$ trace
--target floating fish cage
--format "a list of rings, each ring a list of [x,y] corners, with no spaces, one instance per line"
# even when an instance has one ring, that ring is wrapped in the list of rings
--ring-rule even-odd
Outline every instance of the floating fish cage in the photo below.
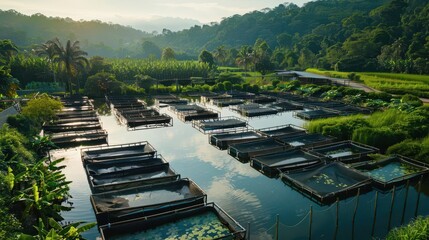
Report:
[[[310,199],[315,200],[319,203],[324,204],[328,204],[332,203],[337,199],[343,199],[351,196],[355,196],[360,188],[360,194],[371,189],[371,179],[367,176],[338,162],[333,162],[327,164],[323,163],[306,168],[289,171],[280,172],[281,179],[287,184],[297,189],[309,197]]]
[[[300,149],[290,149],[288,150],[279,152],[271,154],[263,155],[252,157],[250,161],[250,165],[257,170],[271,177],[277,176],[279,172],[277,168],[282,168],[282,171],[290,170],[298,168],[306,167],[320,163],[323,159],[320,157],[304,151]]]
[[[361,172],[367,175],[372,178],[374,186],[383,190],[389,189],[395,186],[402,185],[407,181],[416,179],[428,173],[429,169],[427,165],[412,159],[399,155],[393,155],[383,160],[371,162],[359,163],[352,165],[352,167]]]
[[[50,136],[51,141],[57,146],[61,148],[73,147],[85,145],[94,145],[107,144],[107,139],[108,135],[106,131],[102,129],[97,130],[83,131],[75,131],[60,133],[55,133]]]
[[[209,135],[209,143],[214,146],[220,149],[221,150],[225,150],[227,149],[229,145],[244,142],[248,142],[254,140],[258,140],[264,138],[261,134],[254,131],[242,130],[241,131],[237,131],[225,133],[213,134]]]
[[[213,100],[227,99],[231,99],[232,97],[231,95],[223,94],[221,95],[207,95],[201,96],[201,102],[209,102]]]
[[[89,184],[93,193],[98,193],[134,187],[156,184],[165,182],[174,181],[180,179],[180,175],[175,172],[170,166],[169,163],[164,163],[160,164],[143,167],[135,168],[131,168],[127,170],[113,172],[96,175],[92,175],[88,176]]]
[[[94,110],[94,107],[90,105],[86,106],[86,105],[84,106],[80,106],[68,107],[64,107],[60,110],[63,112],[78,112]]]
[[[199,120],[216,119],[220,117],[220,112],[216,111],[212,109],[206,109],[202,108],[204,109],[199,110],[181,111],[177,113],[177,115],[178,119],[184,122],[190,121]]]
[[[192,121],[192,126],[201,132],[205,133],[203,134],[214,132],[221,132],[227,130],[233,129],[237,130],[242,129],[246,129],[247,131],[248,126],[247,121],[234,117],[225,117],[223,118],[213,119],[197,121]]]
[[[294,147],[313,147],[321,145],[324,145],[332,142],[336,139],[335,138],[322,135],[323,134],[314,134],[302,133],[304,134],[294,135],[285,135],[277,137],[275,138],[279,141],[289,145],[289,146]]]
[[[296,95],[288,93],[279,93],[277,96],[278,98],[291,101],[297,102],[305,100],[306,98],[302,96],[298,95]]]
[[[147,140],[142,142],[132,143],[128,144],[114,145],[102,146],[87,148],[81,148],[81,157],[83,162],[85,163],[104,162],[112,160],[119,158],[132,157],[153,156],[157,153],[155,149]]]
[[[67,123],[82,122],[99,122],[100,119],[99,119],[97,115],[93,116],[78,117],[70,118],[64,118],[58,119],[53,121],[54,124],[63,124]]]
[[[261,105],[257,103],[248,103],[244,104],[234,105],[230,106],[230,109],[235,111],[240,112],[244,110],[250,109],[254,109],[262,107],[261,106]]]
[[[248,109],[242,111],[241,114],[247,117],[253,117],[270,115],[274,115],[278,113],[278,112],[276,109],[267,107],[262,107],[258,108]]]
[[[290,124],[284,125],[274,127],[264,128],[258,130],[256,131],[268,137],[275,137],[297,135],[301,135],[306,133],[306,131],[305,129],[295,125]]]
[[[135,101],[125,102],[114,102],[110,104],[111,108],[121,109],[124,108],[145,108],[146,106],[136,100]]]
[[[75,107],[86,106],[90,106],[93,104],[88,100],[67,100],[61,99],[61,103],[62,103],[64,107]]]
[[[371,109],[359,107],[355,106],[347,105],[343,107],[336,107],[335,110],[339,111],[343,114],[341,115],[359,114],[369,114],[373,111],[369,110]]]
[[[244,102],[244,100],[240,99],[214,99],[213,101],[212,99],[212,104],[217,106],[220,107],[227,107],[227,106],[243,104]]]
[[[96,117],[97,115],[97,114],[94,110],[90,110],[90,111],[71,112],[59,112],[55,114],[57,118],[61,119],[72,118],[79,118],[92,117]]]
[[[326,108],[336,110],[336,108],[344,107],[348,105],[347,104],[339,102],[331,101],[324,102],[322,101],[315,100],[311,100],[307,102],[304,102],[304,108],[313,108],[311,109]]]
[[[205,108],[195,104],[190,104],[192,105],[170,105],[169,110],[170,110],[176,113],[181,112],[193,111],[204,110]]]
[[[341,112],[332,110],[316,109],[318,110],[313,110],[297,112],[294,113],[294,116],[305,120],[309,120],[309,121],[317,119],[334,117],[342,115],[341,114]]]
[[[272,153],[283,151],[289,149],[289,146],[279,142],[272,138],[267,138],[267,139],[252,141],[235,144],[230,145],[228,149],[228,154],[242,162],[246,162],[250,160],[250,158],[258,155],[262,155]]]
[[[246,230],[236,221],[222,209],[214,203],[209,203],[205,205],[198,205],[187,208],[183,208],[175,211],[168,212],[154,216],[121,222],[100,226],[100,230],[101,238],[105,240],[126,239],[219,239],[242,240],[246,239]]]
[[[162,114],[158,116],[143,116],[139,118],[126,118],[127,131],[128,130],[134,130],[149,129],[165,127],[169,127],[173,126],[173,118],[165,114]]]
[[[229,91],[226,93],[232,97],[232,98],[241,99],[251,99],[255,98],[255,94],[253,93],[237,91]]]
[[[129,188],[120,190],[94,194],[89,197],[95,213],[98,225],[102,225],[117,222],[143,217],[159,214],[182,208],[200,204],[205,204],[207,196],[199,186],[189,179],[178,179],[180,180],[170,182],[160,183],[152,185]]]
[[[254,103],[264,104],[276,102],[276,98],[268,96],[260,95],[258,97],[257,95],[254,99],[250,100]]]
[[[57,133],[73,131],[85,131],[102,129],[101,123],[97,122],[73,122],[71,123],[53,124],[49,124],[45,125],[42,127],[45,133]]]
[[[314,154],[318,154],[320,156],[326,157],[332,160],[346,162],[350,163],[363,160],[370,154],[378,153],[379,149],[371,146],[351,141],[344,141],[340,142],[336,142],[328,144],[315,147],[305,148],[310,151]]]
[[[119,174],[131,171],[139,171],[145,168],[157,165],[161,165],[167,163],[167,162],[160,154],[156,156],[142,156],[126,157],[116,158],[111,161],[102,161],[85,164],[85,168],[87,176],[100,176],[106,174]]]
[[[290,111],[297,110],[303,110],[303,106],[301,105],[294,104],[289,102],[282,101],[280,102],[273,103],[268,105],[269,107],[275,109],[280,112]]]

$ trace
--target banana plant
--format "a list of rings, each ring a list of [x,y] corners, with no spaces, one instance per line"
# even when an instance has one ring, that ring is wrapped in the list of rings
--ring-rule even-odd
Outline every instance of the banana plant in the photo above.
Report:
[[[33,236],[24,234],[19,235],[18,240],[69,240],[84,239],[80,234],[94,227],[97,223],[92,223],[84,224],[84,222],[77,222],[73,223],[63,226],[56,221],[52,217],[48,221],[48,226],[39,218],[39,224],[35,227],[37,231],[37,235]]]

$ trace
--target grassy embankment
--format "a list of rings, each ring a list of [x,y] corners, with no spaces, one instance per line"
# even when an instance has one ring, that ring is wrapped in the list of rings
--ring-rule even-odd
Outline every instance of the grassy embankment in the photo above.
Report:
[[[408,93],[417,96],[425,98],[429,98],[429,75],[406,74],[392,73],[368,72],[357,72],[356,74],[360,76],[361,81],[370,87],[378,90],[393,94],[406,94]],[[346,78],[350,72],[327,71],[310,68],[305,71],[333,77]]]

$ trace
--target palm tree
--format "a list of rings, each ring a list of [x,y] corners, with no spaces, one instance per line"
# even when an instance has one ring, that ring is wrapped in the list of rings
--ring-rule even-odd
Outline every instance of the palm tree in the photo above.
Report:
[[[253,61],[254,55],[252,47],[245,45],[247,46],[242,46],[237,55],[236,62],[238,66],[242,66],[247,71],[249,66]]]
[[[55,48],[53,44],[52,45],[49,41],[45,43],[40,45],[35,49],[33,50],[36,55],[39,56],[45,56],[48,62],[50,63],[53,76],[54,80],[55,83],[56,81],[55,66],[54,66],[57,53]]]
[[[9,63],[13,55],[18,52],[18,48],[17,47],[12,41],[7,39],[8,40],[0,40],[0,60],[4,59],[5,63]]]
[[[219,63],[223,66],[227,56],[227,52],[225,48],[226,47],[222,45],[222,46],[217,47],[213,54],[215,58],[218,62]]]
[[[79,48],[79,41],[74,41],[73,43],[69,40],[64,48],[58,38],[48,41],[47,44],[52,46],[55,52],[55,56],[54,58],[56,62],[58,62],[59,69],[65,70],[67,78],[67,87],[71,95],[73,93],[72,82],[72,78],[77,75],[78,71],[82,70],[89,65],[89,60],[85,57],[87,53]],[[80,88],[80,84],[78,80],[77,85],[78,89]]]

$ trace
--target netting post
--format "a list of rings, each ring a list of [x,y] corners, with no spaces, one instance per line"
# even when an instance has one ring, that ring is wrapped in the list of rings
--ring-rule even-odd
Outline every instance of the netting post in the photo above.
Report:
[[[375,194],[374,213],[373,222],[371,236],[374,236],[375,227],[376,223],[377,211],[378,193],[378,192],[377,190]]]
[[[279,238],[279,214],[277,214],[276,217],[276,226],[275,239],[278,240]]]
[[[392,197],[390,210],[389,214],[388,229],[386,230],[390,230],[391,224],[391,220],[393,208],[394,205],[395,195],[396,186],[394,186],[392,192]]]
[[[360,192],[360,188],[358,188],[356,203],[353,215],[352,224],[352,239],[354,239],[355,221],[356,216],[359,203]]]
[[[336,226],[335,230],[334,239],[337,239],[337,237],[339,226],[339,197],[337,197],[336,204]]]
[[[406,189],[405,198],[403,210],[402,215],[401,221],[401,225],[403,225],[405,216],[405,212],[407,203],[408,196],[409,186],[410,180],[407,180]]]
[[[310,214],[309,212],[310,216],[309,229],[309,239],[311,240],[312,236],[312,225],[313,209],[311,205],[310,208]]]
[[[422,179],[421,177],[418,183],[418,195],[416,205],[414,216],[417,217],[418,213],[420,199],[421,191],[421,187]]]
[[[250,240],[250,222],[248,222],[247,225],[247,240]]]

